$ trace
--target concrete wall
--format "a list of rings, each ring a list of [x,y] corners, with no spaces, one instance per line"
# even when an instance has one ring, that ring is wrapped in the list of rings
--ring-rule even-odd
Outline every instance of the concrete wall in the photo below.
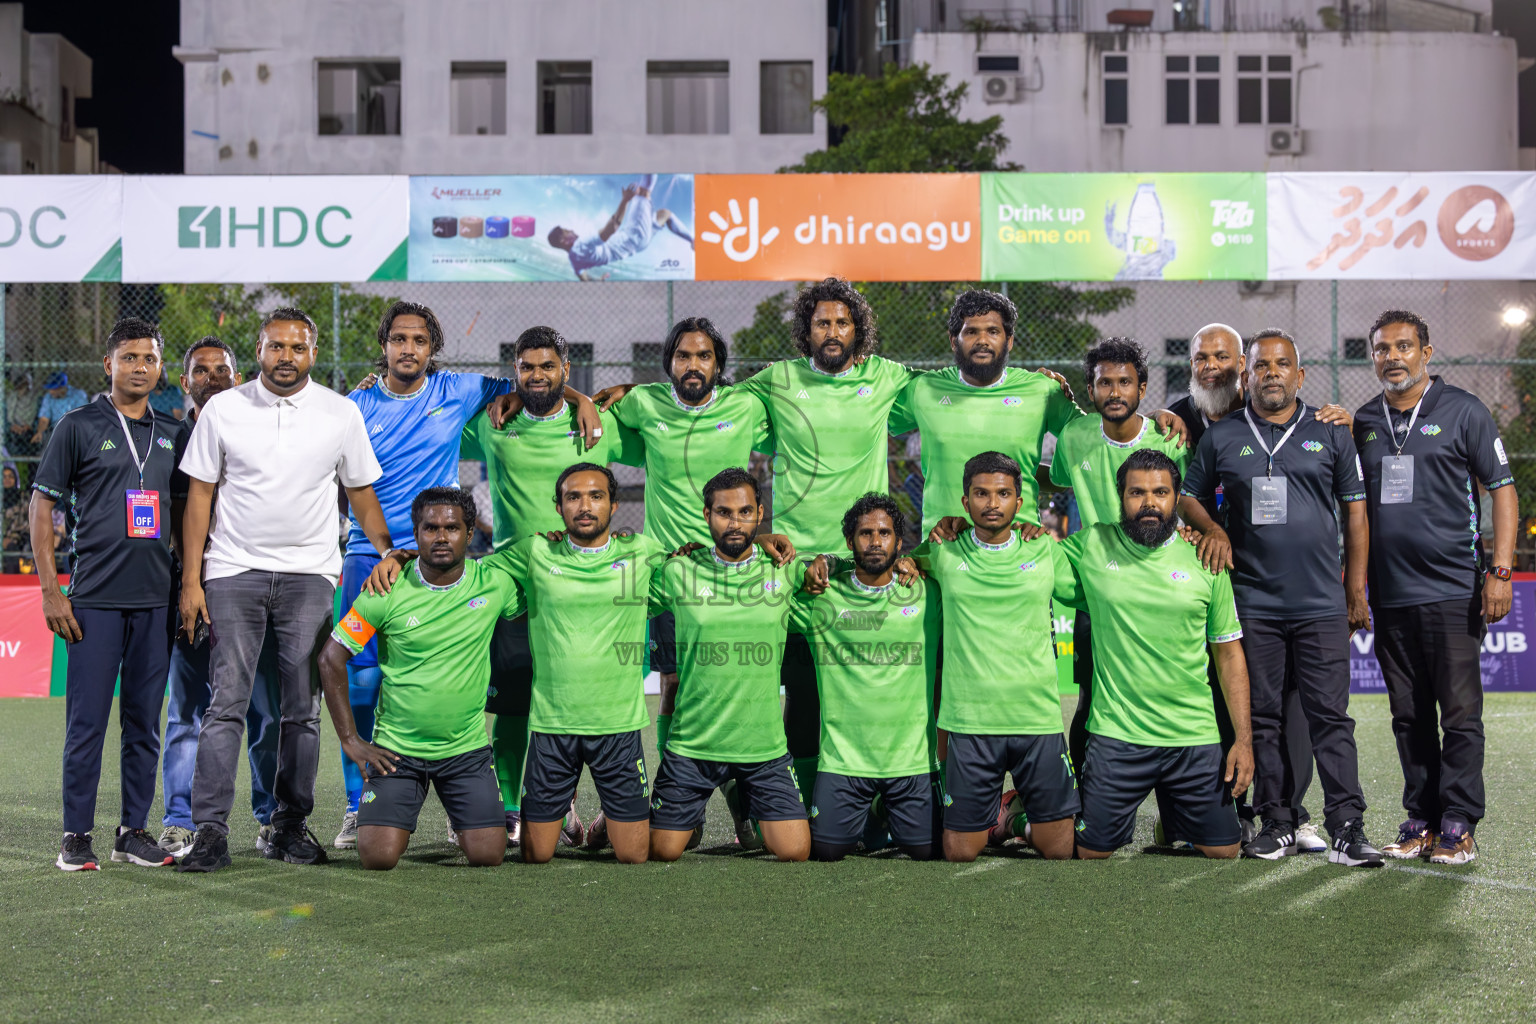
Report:
[[[759,132],[759,62],[767,60],[811,60],[816,96],[825,88],[825,10],[819,0],[775,0],[770,4],[691,0],[658,0],[641,4],[612,0],[436,0],[182,0],[180,56],[185,65],[186,173],[535,173],[635,171],[770,172],[823,145],[826,129],[820,116],[809,135],[764,135]],[[320,136],[317,131],[316,62],[320,58],[399,58],[402,87],[400,136]],[[650,60],[730,60],[729,135],[649,135],[646,131],[646,62]],[[593,65],[593,130],[591,135],[537,135],[535,122],[536,64],[539,60],[590,60]],[[453,61],[504,61],[507,66],[507,135],[457,136],[449,133],[450,66]]]
[[[0,3],[0,93],[7,98],[0,113],[0,173],[96,173],[94,139],[82,149],[78,140],[61,142],[60,123],[74,112],[65,110],[62,89],[67,88],[71,101],[92,96],[92,60],[63,36],[55,33],[29,33],[24,30],[21,3]]]

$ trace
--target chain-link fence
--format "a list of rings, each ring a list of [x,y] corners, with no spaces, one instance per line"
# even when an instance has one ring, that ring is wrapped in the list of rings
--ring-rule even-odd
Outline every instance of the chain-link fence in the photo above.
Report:
[[[3,547],[13,571],[28,547],[25,506],[29,475],[48,436],[39,419],[104,390],[102,343],[115,318],[133,313],[159,323],[166,338],[169,375],[151,401],[165,411],[185,408],[178,382],[180,354],[201,336],[215,334],[235,347],[248,378],[255,373],[255,330],[264,310],[296,304],[311,314],[322,329],[316,378],[343,389],[371,370],[378,356],[377,333],[382,312],[393,299],[405,297],[433,307],[445,329],[444,367],[511,375],[513,340],[534,323],[554,325],[571,341],[572,385],[587,394],[615,383],[664,379],[660,348],[670,323],[685,316],[709,316],[732,343],[730,373],[739,377],[792,352],[786,321],[794,285],[748,282],[481,284],[402,283],[255,285],[7,284],[0,334],[0,377],[4,377],[7,464]],[[1536,345],[1536,284],[1525,282],[1149,282],[1119,285],[1030,283],[988,284],[1007,294],[1020,309],[1013,365],[1050,367],[1066,374],[1085,405],[1080,360],[1089,343],[1104,335],[1125,335],[1140,341],[1154,364],[1144,409],[1160,408],[1188,391],[1188,338],[1207,322],[1227,322],[1245,334],[1277,326],[1296,336],[1308,375],[1301,393],[1309,403],[1337,402],[1354,411],[1381,391],[1368,358],[1366,331],[1378,312],[1392,307],[1415,310],[1430,323],[1435,373],[1483,398],[1499,422],[1521,496],[1523,563],[1536,559]],[[861,285],[879,319],[880,353],[916,366],[937,367],[952,362],[944,320],[953,297],[973,283],[880,283]],[[920,486],[916,442],[892,439],[891,489],[900,499]],[[642,470],[624,472],[626,525],[639,526]]]

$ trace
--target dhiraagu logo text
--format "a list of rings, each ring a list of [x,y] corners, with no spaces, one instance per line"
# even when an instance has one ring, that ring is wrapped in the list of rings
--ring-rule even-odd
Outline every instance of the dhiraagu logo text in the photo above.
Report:
[[[351,212],[341,205],[330,205],[311,212],[296,206],[270,206],[242,207],[217,205],[199,206],[178,207],[177,247],[199,249],[252,247],[294,248],[311,239],[328,248],[339,248],[348,244],[353,237],[350,231]]]

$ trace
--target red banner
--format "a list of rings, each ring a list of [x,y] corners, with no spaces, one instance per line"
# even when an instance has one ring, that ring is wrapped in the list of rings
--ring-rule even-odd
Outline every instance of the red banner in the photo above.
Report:
[[[0,575],[0,697],[49,697],[54,636],[47,628],[41,606],[41,594],[37,576]]]

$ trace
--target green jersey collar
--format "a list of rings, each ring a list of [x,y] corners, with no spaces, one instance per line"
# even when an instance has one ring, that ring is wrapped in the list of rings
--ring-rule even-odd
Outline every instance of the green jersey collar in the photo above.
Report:
[[[896,581],[894,575],[890,582],[883,586],[879,587],[872,587],[864,584],[857,578],[856,571],[849,571],[849,579],[854,587],[867,593],[876,594],[881,594],[890,591],[894,586]]]
[[[711,555],[717,565],[734,570],[744,570],[750,566],[754,565],[759,555],[755,545],[750,555],[741,561],[734,562],[728,561],[721,557],[717,548],[711,548]]]
[[[1124,450],[1133,449],[1141,446],[1152,421],[1149,417],[1143,416],[1142,426],[1136,437],[1127,442],[1119,442],[1109,438],[1103,429],[1102,415],[1100,421],[1101,436],[1105,443],[1115,448]]]
[[[530,413],[525,406],[520,412],[520,416],[524,417],[533,422],[544,422],[553,421],[569,415],[567,404],[562,396],[561,404],[555,411],[548,415],[544,416],[538,416]]]
[[[465,581],[469,573],[469,566],[467,562],[459,579],[450,584],[442,585],[435,585],[425,580],[420,568],[421,562],[419,557],[413,561],[413,567],[416,577],[421,584],[432,591],[447,591],[455,588]]]
[[[718,396],[719,391],[718,387],[712,388],[708,399],[697,406],[689,405],[682,400],[674,384],[670,389],[671,396],[678,407],[687,413],[698,413],[710,408]]]
[[[1010,368],[1005,366],[997,380],[989,384],[981,385],[973,384],[966,380],[963,373],[957,370],[956,377],[963,386],[974,389],[980,390],[997,388],[1002,386],[1006,383]]]
[[[851,365],[843,371],[835,373],[821,369],[816,365],[813,357],[805,357],[808,366],[811,372],[824,376],[835,378],[840,378],[845,377],[852,373],[858,364]]]
[[[613,538],[611,534],[603,546],[595,547],[585,547],[577,544],[567,535],[566,540],[571,550],[579,554],[590,555],[599,554],[607,551],[612,546]]]
[[[1009,540],[1002,544],[990,544],[979,540],[974,526],[970,532],[971,540],[979,549],[989,551],[1004,551],[1010,549],[1018,539],[1017,536],[1010,531]]]

